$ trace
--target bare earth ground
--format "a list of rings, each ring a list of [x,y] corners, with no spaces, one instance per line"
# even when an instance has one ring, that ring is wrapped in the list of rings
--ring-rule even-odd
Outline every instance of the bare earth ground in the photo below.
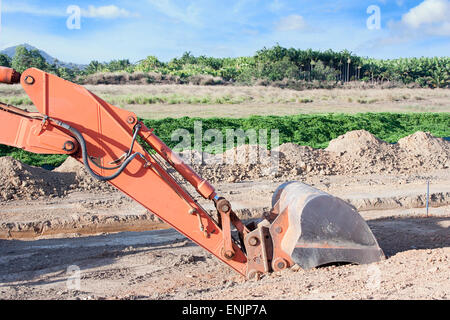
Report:
[[[337,195],[345,196],[361,206],[371,201],[392,209],[361,211],[362,216],[366,219],[388,259],[375,264],[334,266],[304,271],[288,271],[267,276],[256,282],[247,281],[214,257],[173,230],[113,233],[103,233],[97,236],[82,236],[74,230],[93,224],[79,219],[85,216],[98,216],[96,224],[118,229],[128,227],[117,220],[130,223],[128,229],[152,227],[135,221],[135,216],[146,215],[145,209],[131,203],[117,192],[97,194],[78,192],[52,202],[38,201],[34,203],[13,202],[1,207],[3,221],[51,221],[57,227],[60,220],[72,221],[72,233],[35,237],[34,241],[26,240],[0,240],[0,298],[5,299],[448,299],[450,291],[449,259],[450,255],[450,208],[448,192],[450,177],[448,173],[436,172],[440,179],[431,186],[431,194],[447,193],[445,202],[434,203],[427,218],[425,208],[406,208],[418,198],[424,197],[425,185],[423,178],[413,177],[406,186],[394,183],[406,177],[383,177],[377,185],[372,183],[381,177],[334,177],[309,179],[308,183]],[[218,189],[238,207],[254,208],[255,212],[268,205],[275,184],[270,182],[244,183],[219,185]],[[73,275],[67,268],[74,265],[81,269],[80,289],[76,290],[67,285]],[[391,199],[405,199],[405,206]],[[87,232],[101,231],[87,228]]]
[[[211,255],[172,229],[154,230],[167,227],[144,208],[117,192],[95,184],[84,185],[83,179],[71,187],[66,194],[38,197],[34,201],[26,200],[33,193],[20,193],[24,188],[20,184],[14,191],[26,198],[6,200],[0,206],[0,298],[5,299],[448,299],[450,291],[449,257],[450,253],[450,172],[446,163],[440,160],[441,168],[428,168],[434,162],[429,159],[414,170],[414,163],[400,163],[401,167],[388,173],[330,175],[304,172],[298,179],[344,199],[355,206],[367,221],[388,259],[369,265],[354,265],[332,266],[308,270],[291,270],[264,276],[259,282],[248,281]],[[242,181],[216,184],[217,191],[229,199],[242,219],[257,218],[271,207],[270,198],[281,181],[259,179],[253,180],[244,175]],[[22,177],[22,181],[27,181],[28,192],[38,186],[50,188],[52,184],[39,185],[39,172],[32,173],[33,168],[21,167],[30,179]],[[71,167],[79,178],[84,176],[75,165],[68,161],[54,174],[63,181],[63,170]],[[17,176],[13,174],[11,179],[2,182],[2,196],[9,196],[7,185],[15,185]],[[80,287],[73,288],[73,265],[80,270]],[[429,214],[425,208],[426,181],[431,181]],[[437,141],[444,143],[442,153],[448,157],[448,143],[432,137],[428,146]],[[330,143],[330,147],[347,140],[351,133]],[[1,161],[4,171],[11,162],[4,157]],[[213,210],[212,204],[201,201],[206,209]],[[287,154],[291,149],[282,147]],[[378,168],[375,162],[371,168]]]
[[[333,266],[309,270],[287,271],[266,276],[257,282],[247,281],[221,262],[171,229],[141,232],[130,232],[82,237],[74,234],[32,241],[14,240],[0,240],[0,298],[5,299],[448,299],[450,290],[449,262],[450,250],[449,228],[450,224],[450,206],[431,208],[430,217],[424,217],[424,209],[399,209],[362,212],[387,256],[387,260],[368,265],[355,265]],[[75,289],[71,286],[73,274],[69,266],[77,266],[80,270],[80,287]]]
[[[273,176],[264,170],[264,165],[192,165],[205,177],[214,182],[218,193],[228,198],[242,219],[255,218],[270,209],[272,192],[285,180],[300,180],[342,198],[355,206],[369,225],[386,255],[386,260],[368,265],[331,266],[309,270],[290,270],[265,276],[259,281],[248,281],[211,255],[166,225],[140,205],[107,186],[94,181],[70,160],[52,173],[23,165],[9,158],[0,158],[0,299],[446,299],[450,297],[450,169],[450,143],[423,133],[414,134],[393,145],[387,144],[362,131],[354,131],[335,140],[326,151],[286,144],[280,147],[281,173]],[[189,116],[209,117],[214,116],[240,117],[254,114],[289,114],[303,112],[424,111],[450,111],[448,90],[400,89],[294,91],[262,87],[160,86],[93,86],[88,88],[105,98],[120,95],[147,94],[151,95],[218,96],[228,95],[252,97],[251,101],[233,105],[123,105],[146,118]],[[20,88],[16,86],[0,86],[0,94],[21,95]],[[80,287],[73,288],[73,265],[80,269]],[[430,207],[426,216],[426,182],[430,180]],[[286,102],[292,99],[312,99],[310,103]],[[211,203],[201,201],[206,209],[213,210]]]

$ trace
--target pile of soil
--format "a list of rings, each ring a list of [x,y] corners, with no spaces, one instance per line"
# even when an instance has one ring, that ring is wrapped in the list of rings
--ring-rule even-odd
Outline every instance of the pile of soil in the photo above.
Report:
[[[71,157],[68,157],[66,161],[52,172],[57,173],[67,174],[73,176],[73,181],[69,187],[71,190],[82,191],[90,190],[101,191],[109,191],[116,190],[112,186],[105,182],[100,181],[91,176],[85,168],[83,164]]]
[[[414,173],[431,171],[437,169],[445,169],[450,167],[450,143],[441,138],[437,138],[428,133],[420,131],[401,139],[395,144],[389,144],[377,138],[367,131],[360,130],[347,133],[331,141],[328,148],[324,150],[329,152],[332,159],[336,165],[336,174],[343,174],[356,173],[360,174],[383,173]]]
[[[59,196],[64,195],[71,181],[70,176],[53,173],[44,169],[27,165],[10,157],[0,157],[0,200],[4,201],[22,199],[31,200],[46,196],[54,195]]]
[[[397,144],[390,144],[381,140],[364,130],[349,132],[331,141],[328,147],[324,150],[288,143],[270,151],[262,147],[253,145],[243,145],[220,154],[214,155],[190,150],[181,153],[182,159],[204,178],[214,183],[264,180],[279,181],[299,179],[310,176],[361,174],[412,174],[450,168],[450,142],[434,137],[430,133],[418,132],[402,139]],[[70,157],[57,169],[50,171],[25,165],[9,157],[0,158],[0,199],[6,200],[17,199],[34,199],[38,197],[51,195],[59,196],[66,194],[67,190],[86,190],[109,191],[116,190],[107,183],[98,181],[87,172],[82,164]]]
[[[59,167],[53,171],[49,171],[42,168],[30,166],[22,163],[10,157],[0,157],[0,200],[4,201],[15,200],[33,200],[45,197],[61,197],[72,191],[101,190],[113,190],[113,187],[108,184],[95,179],[85,170],[83,165],[70,157]]]
[[[262,180],[271,180],[276,181],[311,174],[331,174],[333,173],[328,154],[310,147],[287,143],[273,150],[269,151],[259,146],[251,145],[244,145],[237,147],[215,156],[203,153],[204,163],[198,160],[202,158],[197,151],[193,157],[194,161],[189,164],[204,178],[213,182],[221,182],[225,181],[232,182]]]
[[[365,130],[358,130],[349,132],[331,141],[325,150],[288,143],[270,151],[254,146],[241,146],[216,156],[203,154],[204,164],[201,163],[201,156],[197,151],[192,157],[191,165],[203,177],[213,182],[226,181],[233,182],[249,180],[264,180],[268,179],[278,181],[297,178],[301,176],[327,175],[367,174],[387,173],[391,174],[428,172],[438,169],[445,169],[450,167],[450,143],[441,138],[436,138],[429,133],[417,132],[400,140],[394,145],[381,140]],[[230,163],[223,161],[226,155],[232,155],[236,154],[237,161]],[[184,159],[189,159],[188,152],[184,151]],[[255,154],[264,155],[255,160]]]
[[[185,151],[180,154],[183,160],[188,164],[202,177],[212,182],[217,182],[222,181],[232,182],[263,179],[269,177],[280,177],[287,168],[284,159],[281,159],[279,152],[271,152],[261,146],[253,145],[241,145],[241,146],[228,150],[222,154],[213,155],[204,152],[203,154],[197,151]],[[280,158],[280,166],[277,165]]]
[[[450,143],[442,138],[434,138],[431,134],[427,132],[423,132],[419,131],[409,136],[403,138],[398,141],[398,146],[402,149],[408,152],[412,153],[416,156],[425,157],[429,158],[430,157],[435,158],[437,161],[445,163],[445,162],[449,163],[449,153]],[[442,152],[445,150],[447,152]]]

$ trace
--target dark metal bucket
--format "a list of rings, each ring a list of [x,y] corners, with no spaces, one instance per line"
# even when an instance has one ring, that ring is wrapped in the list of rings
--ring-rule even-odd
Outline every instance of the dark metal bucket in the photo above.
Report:
[[[281,248],[296,264],[305,269],[336,263],[348,263],[365,264],[379,261],[385,258],[382,250],[379,246],[372,232],[365,221],[359,214],[355,208],[341,199],[302,183],[298,182],[289,182],[282,185],[275,191],[272,201],[273,206],[277,205],[279,212],[288,212],[288,227],[281,241]]]

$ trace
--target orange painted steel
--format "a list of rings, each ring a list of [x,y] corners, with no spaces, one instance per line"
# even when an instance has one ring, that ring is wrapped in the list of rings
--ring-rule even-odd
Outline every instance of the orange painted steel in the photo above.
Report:
[[[0,83],[13,84],[19,83],[20,79],[20,73],[16,72],[14,69],[0,66]]]
[[[16,111],[16,108],[0,103],[0,119],[1,127],[0,144],[12,146],[20,148],[30,152],[41,154],[70,154],[76,151],[77,147],[77,141],[44,119],[35,119],[36,114],[23,111]]]
[[[208,199],[214,198],[216,194],[213,187],[179,159],[152,131],[139,122],[135,114],[109,104],[83,87],[31,67],[21,75],[21,84],[36,107],[42,115],[49,118],[51,123],[60,121],[67,124],[81,133],[85,141],[89,156],[98,160],[100,167],[94,166],[90,168],[98,175],[105,176],[108,172],[105,168],[120,158],[129,150],[135,125],[139,123],[142,128],[139,135],[164,158],[189,182],[193,185],[202,196]],[[224,243],[223,231],[230,232],[228,228],[219,227],[209,214],[174,179],[140,144],[134,143],[132,153],[138,152],[146,158],[134,158],[121,174],[108,182],[141,204],[181,233],[220,259],[241,274],[245,276],[247,269],[247,257],[240,247],[233,243],[234,257],[227,260],[222,254]],[[73,157],[82,163],[82,155],[80,149]],[[2,136],[7,132],[1,128]],[[14,146],[26,148],[24,144]],[[18,131],[12,127],[7,130]]]
[[[213,199],[216,194],[214,189],[206,180],[202,178],[191,168],[183,162],[179,156],[175,153],[162,141],[153,133],[153,130],[149,129],[143,125],[140,135],[143,139],[179,172],[190,184],[194,186],[199,193],[201,195],[206,199]]]

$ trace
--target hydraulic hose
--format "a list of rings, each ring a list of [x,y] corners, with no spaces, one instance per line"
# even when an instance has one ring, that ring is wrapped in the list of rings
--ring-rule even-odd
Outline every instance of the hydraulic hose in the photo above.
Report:
[[[123,159],[127,159],[131,154],[138,134],[141,127],[142,126],[138,123],[135,127],[134,132],[132,139],[131,145],[128,152],[121,157],[117,160],[113,161],[116,163],[119,162]],[[115,170],[119,168],[120,168],[121,165],[119,165],[112,167],[104,167],[92,160],[92,157],[88,157],[91,162],[92,163],[99,168],[105,170]]]
[[[82,153],[82,157],[85,167],[90,174],[96,179],[100,181],[109,181],[114,179],[118,177],[125,169],[128,165],[138,154],[141,158],[146,159],[141,153],[137,152],[131,155],[132,146],[128,153],[126,158],[122,164],[114,174],[109,176],[105,176],[97,175],[91,168],[89,164],[90,159],[87,153],[86,143],[83,136],[78,130],[63,122],[58,120],[50,119],[61,127],[69,131],[73,134],[80,145]],[[133,143],[134,145],[134,138]]]

